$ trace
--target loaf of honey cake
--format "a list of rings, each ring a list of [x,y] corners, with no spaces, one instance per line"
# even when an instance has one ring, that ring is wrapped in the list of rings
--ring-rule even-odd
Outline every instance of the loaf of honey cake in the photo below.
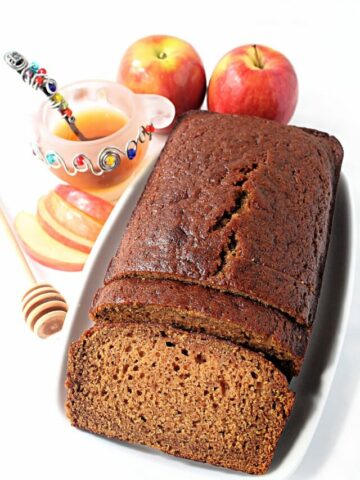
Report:
[[[337,185],[343,154],[341,145],[335,138],[318,131],[283,125],[263,119],[198,111],[182,116],[168,139],[107,271],[104,284],[95,295],[90,314],[96,325],[75,342],[69,351],[67,413],[73,425],[100,434],[161,449],[168,453],[250,473],[264,473],[269,467],[278,441],[294,402],[287,380],[300,373],[315,316],[329,241]]]
[[[329,238],[337,184],[343,153],[340,143],[333,137],[318,131],[288,126],[254,117],[223,115],[201,111],[185,114],[172,133],[160,157],[107,272],[104,285],[95,296],[90,314],[94,321],[118,321],[131,318],[168,324],[194,331],[200,331],[231,340],[263,353],[272,360],[280,363],[289,375],[299,374],[318,300]]]

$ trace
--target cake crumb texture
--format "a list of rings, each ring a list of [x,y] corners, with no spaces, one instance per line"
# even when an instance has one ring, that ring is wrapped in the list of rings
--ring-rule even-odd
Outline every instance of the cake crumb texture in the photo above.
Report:
[[[66,386],[68,391],[66,411],[73,425],[85,430],[132,443],[138,443],[159,449],[169,454],[255,474],[265,473],[271,462],[276,446],[294,402],[294,394],[289,388],[285,376],[270,362],[261,355],[226,341],[198,333],[191,333],[153,324],[128,322],[121,324],[99,324],[84,333],[78,341],[73,343],[69,351]]]

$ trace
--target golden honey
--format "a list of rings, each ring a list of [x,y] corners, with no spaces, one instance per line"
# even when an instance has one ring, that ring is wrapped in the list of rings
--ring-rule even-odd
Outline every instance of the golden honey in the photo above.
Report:
[[[86,138],[94,138],[89,141],[79,141],[64,119],[59,116],[59,111],[48,102],[44,102],[34,119],[34,133],[33,152],[37,158],[44,162],[52,174],[75,187],[88,191],[112,201],[117,199],[144,166],[152,132],[145,130],[149,126],[162,129],[167,127],[173,120],[175,112],[174,105],[167,99],[158,95],[136,94],[119,83],[100,80],[89,80],[76,82],[61,89],[61,94],[76,118],[76,125]]]
[[[105,173],[101,176],[95,176],[89,171],[76,174],[76,186],[81,189],[87,190],[105,198],[112,200],[119,195],[119,193],[113,194],[113,188],[117,186],[116,192],[121,192],[126,185],[126,181],[137,167],[144,154],[144,144],[138,143],[136,157],[131,161],[123,155],[119,166],[109,173]],[[109,136],[120,130],[128,123],[128,119],[125,114],[117,110],[103,107],[93,107],[93,108],[76,112],[76,125],[86,138],[91,139],[105,139]],[[81,144],[89,142],[81,142],[64,119],[60,119],[53,129],[53,134],[63,139],[76,142],[79,146],[79,152],[81,152]],[[58,177],[65,181],[74,180],[68,176],[64,170],[58,169],[56,173]],[[101,149],[94,144],[94,151],[93,160],[96,160],[96,155]],[[107,146],[116,145],[113,139]],[[109,157],[108,162],[112,160]]]
[[[76,113],[76,125],[86,138],[90,139],[106,137],[114,133],[124,127],[128,121],[127,117],[119,111],[112,109],[98,107]],[[79,139],[71,129],[65,120],[60,119],[53,132],[56,136],[73,141],[79,141]]]

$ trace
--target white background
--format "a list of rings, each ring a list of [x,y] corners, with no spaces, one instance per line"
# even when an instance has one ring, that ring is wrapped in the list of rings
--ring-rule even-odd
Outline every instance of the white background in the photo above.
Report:
[[[360,1],[216,1],[159,1],[153,0],[128,2],[103,0],[62,2],[5,0],[0,5],[0,54],[14,48],[31,60],[37,60],[62,84],[82,79],[114,79],[121,56],[128,45],[140,37],[155,33],[170,34],[184,38],[195,46],[204,62],[208,76],[222,55],[232,48],[248,43],[262,43],[281,51],[290,58],[297,71],[300,85],[300,99],[292,123],[331,132],[341,140],[345,149],[344,169],[351,180],[358,220],[360,209],[360,124],[359,119],[360,89]],[[117,452],[118,446],[106,441],[98,442],[95,437],[73,430],[59,413],[55,393],[59,359],[55,341],[39,341],[26,329],[19,312],[19,298],[27,286],[6,241],[1,235],[0,244],[1,323],[0,348],[0,440],[1,448],[0,477],[5,480],[19,478],[37,479],[84,478],[131,478],[123,475],[121,462],[117,471],[109,471],[105,465]],[[360,426],[360,387],[359,382],[360,348],[359,301],[360,267],[358,259],[354,297],[349,327],[335,380],[321,422],[304,460],[292,479],[360,479],[360,455],[358,445]],[[35,211],[36,199],[57,183],[55,178],[33,158],[28,148],[30,117],[42,100],[41,94],[31,91],[5,64],[0,64],[1,153],[0,194],[10,216],[23,209]],[[32,264],[39,279],[50,281],[60,289],[71,303],[82,282],[82,274],[56,272]],[[156,461],[162,461],[155,456],[148,459],[142,478],[157,478]],[[136,466],[144,454],[129,448],[129,462]],[[169,477],[173,468],[185,468],[175,460],[169,468]],[[194,467],[187,466],[184,475],[191,479]]]

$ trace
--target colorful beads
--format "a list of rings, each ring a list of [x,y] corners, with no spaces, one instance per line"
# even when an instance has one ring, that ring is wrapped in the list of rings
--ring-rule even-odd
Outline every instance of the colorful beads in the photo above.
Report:
[[[138,136],[134,139],[128,141],[124,149],[114,146],[103,148],[98,155],[96,162],[90,158],[85,154],[81,153],[76,154],[72,159],[72,166],[68,165],[62,156],[54,151],[50,151],[44,154],[39,150],[38,146],[34,146],[33,153],[50,167],[57,168],[63,168],[68,175],[72,175],[88,172],[94,175],[99,176],[113,171],[118,168],[122,160],[126,158],[130,160],[134,159],[138,154],[139,143],[143,143],[147,140],[145,133],[149,135],[148,140],[151,140],[151,135],[155,130],[152,124],[146,126],[140,125],[138,132]],[[59,110],[66,119],[67,122],[75,121],[71,109],[67,108],[64,110]],[[58,103],[53,105],[57,109],[62,101],[66,102],[61,94],[55,93],[50,98],[50,100]]]
[[[127,151],[127,156],[129,160],[131,160],[136,157],[136,153],[137,153],[135,148],[128,148]]]
[[[155,126],[154,128],[153,124],[150,124],[145,126],[145,131],[148,133],[154,133],[155,131]]]
[[[51,79],[49,79],[46,84],[45,86],[46,90],[49,94],[52,94],[56,92],[57,88],[57,84],[55,80]]]
[[[53,103],[55,105],[60,105],[63,100],[64,100],[63,96],[59,93],[56,93],[50,97],[50,99]]]
[[[44,76],[43,75],[46,75],[47,72],[45,68],[40,68],[35,72],[38,75],[42,75],[42,76],[36,78],[35,81],[38,86],[42,86],[45,80]]]
[[[120,159],[121,161],[120,155],[122,152],[115,147],[108,147],[100,152],[99,157],[99,165],[100,169],[106,172],[108,171],[112,171],[114,169],[120,164]]]
[[[34,62],[33,61],[30,65],[30,70],[34,73],[36,73],[38,71],[39,67],[38,63]]]
[[[63,116],[68,117],[72,117],[72,110],[68,108],[68,104],[64,97],[59,93],[58,92],[56,93],[50,97],[50,101],[52,102],[53,108],[58,108]]]
[[[114,154],[110,154],[106,157],[105,161],[106,165],[110,167],[113,167],[116,163],[117,158],[116,157]]]
[[[76,167],[80,167],[80,168],[85,166],[85,157],[81,154],[77,156],[74,161],[74,166]]]
[[[57,163],[57,161],[56,154],[51,152],[52,153],[47,153],[46,155],[46,159],[48,163],[48,164],[53,165]]]
[[[63,96],[59,93],[55,93],[51,98],[54,102],[59,103],[60,103],[64,100]]]

